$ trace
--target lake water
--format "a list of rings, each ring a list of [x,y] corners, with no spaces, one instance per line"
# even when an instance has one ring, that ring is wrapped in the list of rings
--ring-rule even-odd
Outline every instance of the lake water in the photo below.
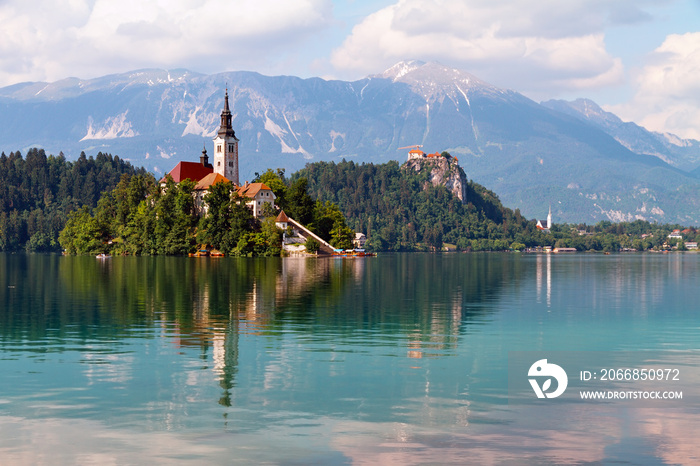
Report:
[[[700,390],[700,253],[611,255],[445,254],[389,254],[363,259],[115,258],[67,257],[44,255],[0,255],[0,464],[571,464],[700,464],[700,405],[695,398]],[[530,350],[566,366],[568,357],[609,359],[610,367],[680,367],[680,382],[664,381],[653,388],[683,390],[683,399],[653,404],[622,401],[591,403],[565,399],[538,400],[534,393],[513,392],[513,383],[527,383]],[[513,376],[512,365],[523,353],[528,365]],[[570,387],[581,384],[577,370],[568,373]]]

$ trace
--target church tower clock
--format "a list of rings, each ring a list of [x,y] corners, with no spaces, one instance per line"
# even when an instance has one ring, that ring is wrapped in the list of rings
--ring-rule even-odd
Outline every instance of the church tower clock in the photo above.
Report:
[[[226,89],[224,108],[221,113],[221,123],[217,135],[214,139],[214,172],[220,174],[232,182],[237,186],[239,185],[238,148],[238,140],[232,127],[232,115],[229,108],[228,93]]]

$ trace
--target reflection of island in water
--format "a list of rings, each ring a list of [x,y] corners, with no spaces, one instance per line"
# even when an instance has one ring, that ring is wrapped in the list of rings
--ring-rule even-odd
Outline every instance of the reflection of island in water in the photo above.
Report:
[[[306,331],[327,327],[349,332],[369,326],[391,326],[415,340],[435,335],[457,335],[464,326],[482,322],[491,311],[483,304],[497,298],[501,285],[520,279],[519,261],[492,259],[487,255],[457,256],[399,254],[372,259],[318,259],[292,258],[201,260],[167,257],[116,257],[106,262],[87,257],[24,255],[4,255],[0,259],[6,263],[2,270],[12,272],[3,281],[15,284],[2,288],[6,312],[0,314],[4,334],[21,324],[31,325],[31,334],[40,336],[49,328],[56,330],[81,328],[87,334],[122,335],[126,328],[156,323],[177,326],[183,344],[187,339],[210,341],[206,335],[213,329],[227,329],[232,320],[240,320],[242,332],[273,332],[288,325],[301,332],[300,324],[312,324]]]
[[[640,449],[636,442],[656,446],[652,453],[667,462],[681,463],[698,455],[692,434],[697,426],[697,405],[682,408],[688,412],[629,409],[622,415],[565,407],[559,416],[533,408],[517,413],[501,410],[497,362],[506,338],[493,337],[512,315],[495,313],[510,306],[514,319],[540,310],[559,322],[580,313],[596,324],[596,315],[617,312],[619,303],[633,301],[636,306],[623,315],[662,317],[661,323],[677,318],[679,324],[639,334],[646,339],[663,331],[674,334],[668,341],[696,347],[681,305],[674,301],[674,291],[685,289],[698,272],[696,256],[529,256],[498,254],[397,254],[368,259],[210,259],[117,257],[105,262],[93,258],[0,254],[0,349],[11,353],[16,345],[23,352],[92,351],[104,360],[110,351],[131,358],[125,365],[136,365],[128,345],[138,346],[133,339],[154,339],[167,349],[166,366],[151,380],[156,388],[141,398],[132,395],[143,390],[142,381],[126,370],[129,380],[95,384],[97,394],[129,393],[127,405],[159,419],[166,413],[184,425],[193,409],[207,405],[215,416],[224,413],[233,428],[246,428],[259,453],[272,444],[289,442],[289,433],[329,431],[333,447],[356,462],[382,463],[388,451],[397,462],[411,462],[420,453],[425,462],[458,462],[467,455],[479,463],[547,457],[556,462],[618,460]],[[689,362],[688,383],[697,385],[694,359]],[[298,426],[298,417],[318,422],[322,428]],[[402,439],[387,447],[387,431]],[[285,415],[294,421],[288,430],[283,429]],[[94,371],[109,365],[85,364]],[[191,385],[172,383],[186,378]],[[496,321],[485,333],[481,327]],[[67,345],[79,339],[83,345]],[[574,294],[577,301],[563,299]]]
[[[228,270],[229,277],[246,277],[241,291],[222,295],[209,286],[201,286],[192,302],[192,320],[182,322],[175,316],[180,334],[178,344],[197,344],[204,348],[211,347],[217,373],[226,392],[221,403],[229,402],[238,356],[239,334],[278,336],[290,331],[302,335],[315,345],[330,344],[351,347],[362,342],[366,335],[377,335],[371,345],[393,347],[400,342],[409,358],[435,357],[455,354],[460,334],[487,321],[493,308],[488,304],[497,298],[502,284],[517,282],[519,271],[518,261],[492,261],[486,256],[444,258],[439,256],[396,255],[384,258],[385,264],[375,260],[359,260],[290,258],[282,260],[257,260],[251,276],[249,263],[241,269]],[[201,270],[198,276],[202,281],[206,275]],[[214,274],[223,272],[217,267]]]
[[[3,336],[12,338],[12,333],[39,339],[50,333],[55,337],[77,332],[84,338],[112,338],[116,341],[130,335],[130,329],[161,325],[177,346],[200,346],[203,356],[211,351],[215,369],[227,391],[232,387],[237,363],[239,334],[277,335],[290,331],[311,336],[315,342],[330,341],[350,345],[355,344],[364,332],[371,331],[387,337],[372,344],[402,345],[408,358],[453,354],[460,334],[487,321],[492,310],[488,303],[496,299],[503,284],[517,282],[520,276],[520,261],[482,255],[395,254],[372,259],[236,258],[196,260],[170,257],[115,257],[108,261],[97,261],[92,257],[5,255],[0,258],[6,264],[0,270],[12,271],[5,281],[21,284],[14,289],[3,288],[6,311],[0,315]]]

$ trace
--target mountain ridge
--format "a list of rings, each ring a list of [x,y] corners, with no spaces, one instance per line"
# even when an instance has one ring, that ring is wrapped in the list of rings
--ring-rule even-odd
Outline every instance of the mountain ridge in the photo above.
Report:
[[[464,71],[454,70],[438,63],[402,62],[384,72],[352,82],[288,76],[267,76],[251,71],[236,71],[207,75],[181,70],[146,69],[85,80],[70,78],[52,83],[24,83],[0,89],[0,150],[11,151],[39,147],[56,154],[61,151],[76,159],[80,151],[112,153],[161,175],[181,160],[197,161],[203,146],[212,151],[211,139],[217,127],[225,88],[229,92],[234,129],[240,142],[240,159],[242,180],[269,167],[293,171],[303,168],[306,162],[352,160],[356,162],[384,163],[391,160],[404,161],[407,153],[396,149],[418,144],[430,151],[446,151],[458,157],[468,176],[497,193],[504,204],[532,218],[540,217],[551,203],[556,221],[641,220],[700,224],[700,193],[692,153],[695,142],[687,142],[685,152],[673,158],[631,151],[609,127],[589,120],[565,105],[560,109],[535,102],[515,91],[496,88]]]
[[[590,123],[614,137],[619,143],[636,153],[655,156],[668,163],[685,171],[691,172],[700,167],[700,141],[681,138],[671,133],[662,133],[649,131],[633,122],[625,122],[612,113],[604,110],[597,104],[589,99],[577,99],[573,101],[549,100],[541,103],[542,105]]]

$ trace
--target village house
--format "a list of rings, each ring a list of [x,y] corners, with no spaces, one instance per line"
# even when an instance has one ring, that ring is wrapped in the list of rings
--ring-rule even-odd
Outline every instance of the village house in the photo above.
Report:
[[[353,239],[353,243],[354,247],[359,249],[363,249],[367,240],[366,236],[364,233],[358,232],[359,233],[355,233],[355,238]]]
[[[208,207],[204,201],[204,197],[213,185],[220,182],[225,182],[229,181],[225,177],[218,173],[211,172],[199,180],[195,186],[195,205],[198,215],[202,216],[207,215]]]
[[[244,185],[237,188],[238,194],[242,197],[250,199],[245,203],[253,211],[253,216],[257,218],[262,215],[265,204],[269,204],[273,211],[275,210],[275,202],[276,196],[268,186],[263,183],[250,183],[246,182]]]
[[[679,229],[674,229],[668,236],[669,239],[683,240],[683,237]]]

